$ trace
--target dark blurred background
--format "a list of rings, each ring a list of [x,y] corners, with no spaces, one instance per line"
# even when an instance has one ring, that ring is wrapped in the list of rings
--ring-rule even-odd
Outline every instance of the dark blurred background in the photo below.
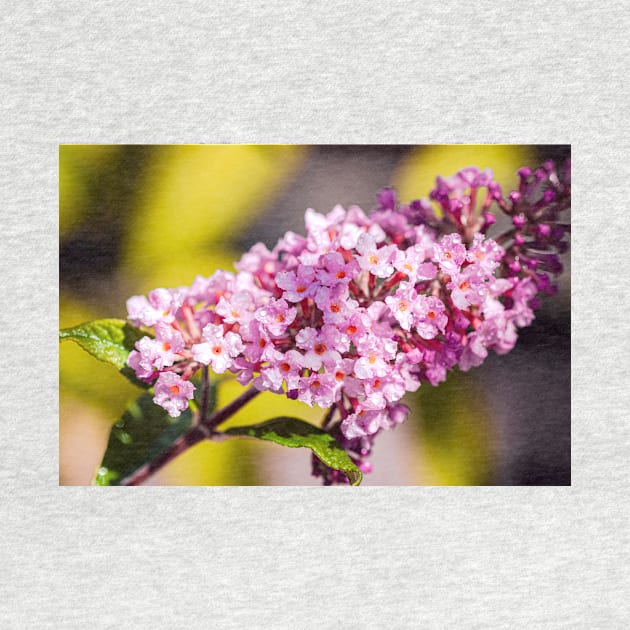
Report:
[[[415,146],[359,145],[288,146],[238,145],[141,146],[64,145],[60,147],[60,326],[65,327],[101,317],[126,317],[125,302],[130,295],[143,294],[152,289],[190,284],[197,274],[208,276],[217,268],[232,269],[233,261],[258,240],[271,247],[286,230],[304,233],[303,217],[306,207],[327,213],[335,204],[357,204],[369,212],[380,187],[394,185],[403,201],[427,196],[437,175],[448,176],[464,166],[491,167],[505,191],[517,186],[516,170],[523,165],[535,166],[547,159],[564,160],[570,156],[570,146],[458,145]],[[570,256],[566,254],[560,294],[545,301],[533,325],[522,330],[515,350],[504,356],[491,355],[483,365],[467,373],[453,373],[447,383],[435,388],[426,385],[405,400],[413,408],[407,423],[378,437],[372,461],[375,471],[364,479],[366,485],[570,485]],[[102,458],[111,426],[139,393],[110,367],[96,361],[69,342],[60,347],[60,484],[89,484]],[[225,485],[270,484],[276,485],[319,484],[310,477],[309,452],[243,440],[199,445],[164,469],[153,483]],[[262,394],[230,422],[241,425],[281,414],[298,415],[318,424],[323,412],[273,394]],[[237,395],[241,387],[231,382],[221,390],[222,403]]]

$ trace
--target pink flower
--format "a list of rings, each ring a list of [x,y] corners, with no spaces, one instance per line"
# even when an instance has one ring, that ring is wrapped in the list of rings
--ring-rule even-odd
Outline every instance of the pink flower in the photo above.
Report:
[[[410,282],[415,283],[419,281],[430,280],[436,276],[438,269],[432,262],[425,262],[425,248],[421,245],[415,245],[406,250],[398,252],[393,263],[396,270],[405,274],[408,278]]]
[[[438,298],[432,296],[428,297],[423,296],[419,296],[414,304],[415,324],[415,328],[420,336],[425,339],[432,339],[437,336],[440,332],[444,332],[448,320],[443,302]]]
[[[204,342],[192,346],[192,353],[195,360],[205,365],[211,364],[213,370],[217,373],[223,373],[233,365],[233,358],[239,355],[243,351],[244,347],[240,336],[232,332],[223,334],[223,326],[209,324],[204,327],[202,334]]]
[[[380,410],[373,410],[359,409],[358,411],[346,417],[341,424],[341,430],[343,434],[347,439],[351,439],[359,437],[374,435],[378,432],[384,419],[384,413]]]
[[[387,278],[392,275],[394,268],[392,263],[397,250],[396,246],[391,245],[378,248],[374,237],[367,232],[359,237],[356,248],[359,254],[356,258],[361,268],[380,278]]]
[[[463,269],[462,273],[455,272],[451,277],[451,281],[446,285],[451,292],[451,298],[456,307],[461,309],[465,309],[472,305],[481,305],[487,295],[486,276],[481,275],[480,270],[471,265]]]
[[[286,383],[287,391],[297,390],[301,379],[303,364],[303,355],[299,352],[295,350],[290,350],[285,353],[278,353],[268,367],[261,369],[262,383],[271,383],[273,391],[279,391],[283,381]]]
[[[317,405],[321,407],[330,407],[335,401],[336,380],[333,375],[326,373],[315,373],[301,379],[298,386],[298,399],[310,406]]]
[[[254,364],[260,361],[266,361],[270,360],[270,356],[275,353],[274,345],[269,334],[257,320],[253,320],[240,327],[239,333],[244,343],[243,355],[248,361]]]
[[[348,319],[358,306],[358,302],[349,298],[347,285],[339,284],[332,288],[325,286],[320,288],[315,295],[315,302],[322,312],[325,323],[339,323]]]
[[[295,319],[297,312],[296,308],[290,307],[283,298],[278,300],[272,300],[266,305],[259,308],[256,312],[255,317],[270,334],[278,336],[282,336]]]
[[[319,263],[322,268],[318,269],[317,274],[318,280],[324,285],[328,287],[333,287],[340,284],[346,285],[357,276],[360,270],[359,264],[354,259],[347,263],[339,252],[332,252],[322,256]]]
[[[466,248],[462,243],[460,234],[450,234],[443,237],[439,243],[435,245],[434,250],[435,261],[439,263],[440,269],[446,273],[451,274],[459,272],[460,268],[466,257]]]
[[[290,302],[299,302],[306,298],[313,297],[319,285],[315,283],[315,269],[311,266],[300,265],[296,271],[279,272],[276,276],[276,280],[277,286],[284,290],[283,298]]]
[[[474,235],[473,242],[467,253],[467,260],[480,268],[484,274],[488,275],[493,273],[495,269],[499,266],[501,260],[505,252],[495,241],[489,238],[485,238],[482,234],[478,233]]]
[[[319,331],[309,328],[300,331],[296,338],[299,347],[306,350],[302,363],[304,367],[314,370],[319,370],[322,364],[329,368],[333,368],[337,365],[341,363],[341,354],[334,349],[335,345],[335,339],[340,335],[334,326],[326,325]]]
[[[221,297],[214,311],[220,315],[225,323],[229,324],[245,322],[253,318],[254,314],[255,306],[254,300],[252,294],[248,291],[241,290],[234,293],[228,299],[224,296]]]
[[[127,300],[128,317],[130,321],[136,325],[153,326],[159,321],[169,323],[174,322],[177,310],[181,305],[185,296],[176,290],[169,290],[161,288],[150,292],[147,298],[143,296],[133,296]]]
[[[342,206],[338,205],[330,212],[326,216],[318,213],[311,209],[307,209],[305,215],[305,223],[308,236],[308,248],[312,251],[325,252],[329,251],[336,236],[335,226],[344,219],[346,214]]]
[[[178,417],[188,406],[188,400],[192,399],[194,394],[194,386],[190,382],[173,372],[162,372],[155,383],[154,390],[155,394],[153,400],[167,411],[171,417]]]
[[[385,298],[385,302],[388,306],[391,312],[404,330],[411,331],[411,326],[415,318],[414,307],[414,303],[417,297],[417,293],[411,283],[401,282],[396,292],[393,296],[389,296]]]
[[[156,338],[144,337],[135,343],[136,350],[132,351],[128,358],[128,364],[135,372],[137,377],[142,380],[150,381],[158,371],[173,364],[177,354],[183,350],[185,345],[182,334],[169,325],[160,321],[155,324]]]

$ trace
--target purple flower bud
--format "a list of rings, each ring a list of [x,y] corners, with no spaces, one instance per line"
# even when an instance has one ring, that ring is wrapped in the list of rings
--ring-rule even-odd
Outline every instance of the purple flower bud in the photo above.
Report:
[[[543,239],[549,237],[551,233],[551,226],[547,224],[539,224],[536,231],[538,237]]]
[[[523,235],[519,233],[517,233],[514,237],[514,245],[519,246],[523,245],[525,243],[525,239]]]
[[[522,229],[525,225],[526,221],[526,217],[522,214],[521,214],[514,216],[512,220],[513,225],[518,229]]]
[[[522,194],[517,191],[513,191],[509,193],[509,198],[512,202],[514,204],[518,203],[521,199],[522,198]]]
[[[520,264],[517,260],[513,260],[513,261],[509,263],[508,267],[511,272],[516,275],[520,272],[522,268]]]
[[[393,210],[396,205],[396,193],[394,189],[388,187],[382,189],[377,195],[377,199],[380,208],[385,209]]]
[[[542,164],[542,168],[544,168],[547,172],[551,173],[550,172],[554,171],[555,167],[554,163],[552,160],[548,160]]]

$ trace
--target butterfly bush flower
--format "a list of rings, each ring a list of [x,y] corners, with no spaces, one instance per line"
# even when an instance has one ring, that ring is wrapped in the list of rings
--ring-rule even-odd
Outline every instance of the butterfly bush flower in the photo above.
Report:
[[[549,161],[537,170],[520,169],[518,189],[504,195],[489,170],[467,167],[448,179],[440,177],[426,199],[400,205],[392,188],[377,194],[378,207],[369,215],[357,206],[335,208],[327,214],[306,210],[306,237],[287,232],[272,250],[258,243],[236,263],[237,273],[218,271],[208,278],[198,276],[190,287],[154,290],[147,296],[133,296],[127,303],[130,321],[152,333],[139,340],[127,361],[139,378],[154,385],[154,401],[174,417],[186,409],[195,389],[190,379],[205,365],[217,373],[233,372],[240,383],[330,410],[323,425],[365,473],[370,471],[369,455],[376,435],[403,422],[409,410],[400,402],[405,393],[417,390],[422,383],[437,385],[454,369],[467,370],[482,363],[491,350],[501,354],[513,349],[519,329],[531,323],[541,295],[557,293],[556,277],[562,270],[560,255],[566,251],[569,225],[561,216],[570,207],[570,163],[558,167]],[[329,469],[314,456],[312,472],[327,484],[346,482],[345,474]],[[493,239],[487,236],[499,211],[511,218],[510,229]]]

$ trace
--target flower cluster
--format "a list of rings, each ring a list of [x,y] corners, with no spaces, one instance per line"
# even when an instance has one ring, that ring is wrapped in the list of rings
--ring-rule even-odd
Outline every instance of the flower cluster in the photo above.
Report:
[[[358,207],[336,207],[326,215],[306,210],[306,237],[288,232],[271,251],[259,242],[236,265],[237,273],[218,271],[208,278],[198,276],[190,287],[158,290],[128,299],[129,320],[154,331],[140,340],[127,360],[139,378],[154,385],[155,401],[173,416],[179,415],[193,396],[192,376],[204,365],[218,373],[233,372],[240,382],[330,410],[324,425],[365,471],[371,469],[367,460],[375,434],[405,420],[407,409],[399,401],[423,382],[438,385],[455,366],[465,371],[483,362],[491,349],[502,354],[514,347],[518,329],[532,322],[538,293],[555,291],[549,276],[561,271],[558,255],[564,250],[567,226],[558,220],[570,199],[569,166],[559,171],[551,163],[536,171],[520,170],[521,187],[504,198],[490,171],[467,168],[448,179],[439,178],[429,199],[399,206],[392,188],[378,194],[379,207],[368,216]],[[486,232],[494,222],[493,205],[512,217],[512,228],[495,241]],[[340,481],[339,475],[314,459],[314,472],[328,483]]]

